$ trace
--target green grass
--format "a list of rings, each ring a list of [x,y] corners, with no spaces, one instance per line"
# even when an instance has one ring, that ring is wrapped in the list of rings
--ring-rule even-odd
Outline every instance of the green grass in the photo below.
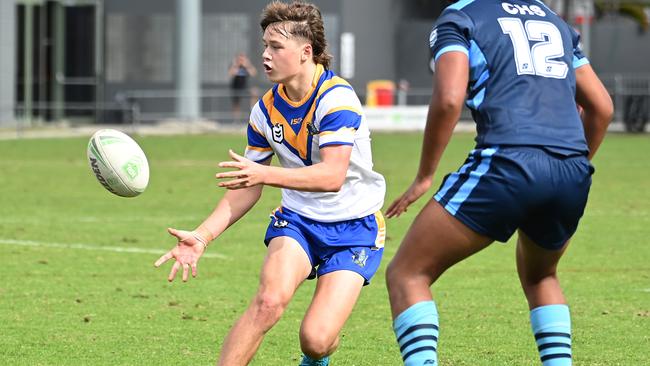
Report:
[[[42,246],[79,244],[91,247],[132,247],[163,252],[175,243],[166,233],[165,227],[192,228],[207,215],[223,193],[213,178],[217,162],[226,158],[228,148],[242,149],[245,137],[237,135],[138,137],[150,160],[152,176],[146,193],[130,200],[110,195],[95,180],[85,160],[86,138],[0,141],[0,351],[0,365],[133,365],[212,364],[227,332],[256,290],[258,273],[265,251],[262,239],[270,210],[279,204],[279,189],[267,188],[256,207],[209,249],[226,257],[201,259],[198,279],[168,284],[166,278],[169,268],[153,269],[156,253],[130,253]],[[581,365],[650,365],[650,157],[650,139],[645,136],[609,135],[594,163],[596,168],[590,201],[580,228],[560,267],[561,280],[572,307],[575,363]],[[448,271],[433,288],[441,316],[440,360],[443,365],[534,365],[539,363],[529,326],[526,302],[519,287],[514,265],[513,242],[506,245],[496,244]],[[399,365],[400,357],[393,337],[383,273],[423,200],[401,218],[389,221],[385,260],[372,285],[365,288],[354,313],[343,330],[341,346],[332,358],[334,365]],[[376,169],[388,178],[387,204],[405,189],[411,180],[418,162],[421,137],[416,134],[375,134],[373,144]],[[282,319],[266,337],[252,365],[296,365],[300,354],[297,331],[315,284],[311,280],[300,289]],[[444,174],[458,167],[473,144],[471,135],[456,135],[442,161],[435,188]]]

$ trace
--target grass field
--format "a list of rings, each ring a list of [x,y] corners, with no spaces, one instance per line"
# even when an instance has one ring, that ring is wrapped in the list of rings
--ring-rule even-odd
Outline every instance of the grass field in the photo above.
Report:
[[[245,137],[238,135],[137,137],[149,157],[152,173],[149,187],[142,196],[128,200],[111,195],[96,182],[85,160],[86,139],[57,139],[0,141],[0,357],[0,365],[208,365],[214,362],[223,338],[254,293],[265,248],[261,241],[271,210],[279,204],[279,190],[267,187],[259,204],[208,249],[213,257],[201,259],[198,279],[170,284],[166,281],[169,265],[157,270],[151,264],[175,242],[165,232],[165,227],[194,228],[211,210],[223,192],[213,178],[217,162],[226,158],[229,146],[241,152]],[[579,230],[560,267],[560,276],[571,306],[574,328],[574,357],[576,365],[650,365],[650,137],[621,135],[609,135],[594,163],[597,169],[588,207]],[[440,360],[443,365],[535,365],[540,363],[529,327],[527,306],[519,287],[514,264],[514,243],[506,245],[496,244],[450,270],[433,288],[441,316]],[[354,313],[344,329],[340,348],[332,358],[332,365],[400,365],[400,356],[392,334],[389,307],[382,275],[417,210],[412,208],[403,218],[389,220],[386,257],[373,283],[365,288]],[[421,136],[414,134],[375,134],[373,144],[376,167],[388,180],[387,204],[409,184],[417,166]],[[297,365],[300,353],[297,335],[300,321],[314,287],[313,280],[302,286],[282,319],[267,336],[252,365]],[[456,134],[442,162],[437,180],[460,165],[473,143],[471,135]]]

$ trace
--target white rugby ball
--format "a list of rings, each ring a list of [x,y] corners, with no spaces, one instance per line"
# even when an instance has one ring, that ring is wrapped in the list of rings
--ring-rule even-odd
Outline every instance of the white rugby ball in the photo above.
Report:
[[[138,144],[129,136],[119,131],[112,129],[103,129],[96,132],[90,139],[87,150],[88,161],[91,169],[100,184],[110,192],[123,197],[133,197],[138,195],[146,189],[149,179],[149,168],[147,158]]]

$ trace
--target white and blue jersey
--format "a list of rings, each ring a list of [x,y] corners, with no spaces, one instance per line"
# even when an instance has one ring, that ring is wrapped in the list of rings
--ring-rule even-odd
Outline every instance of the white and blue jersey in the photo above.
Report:
[[[300,101],[294,102],[286,96],[283,85],[276,85],[268,91],[252,109],[248,129],[248,145],[244,156],[259,163],[276,154],[283,168],[300,168],[321,162],[320,148],[333,145],[350,145],[352,149],[349,165],[343,185],[338,192],[310,192],[287,189],[282,189],[282,206],[287,208],[305,217],[323,222],[336,222],[364,217],[375,213],[382,208],[385,192],[385,182],[383,176],[373,170],[369,128],[359,100],[349,83],[318,64],[312,83],[311,91]]]
[[[318,64],[312,82],[311,89],[301,101],[295,102],[287,97],[283,85],[279,84],[269,90],[252,109],[248,130],[248,145],[244,156],[259,163],[276,154],[281,165],[286,168],[299,168],[319,163],[321,159],[320,149],[327,146],[346,145],[353,147],[344,183],[338,192],[311,192],[288,189],[282,189],[282,207],[273,212],[265,237],[267,246],[275,237],[292,237],[305,251],[313,268],[313,277],[341,270],[353,271],[362,276],[366,285],[378,269],[382,257],[386,231],[383,217],[379,211],[384,203],[385,183],[383,176],[373,170],[369,128],[358,97],[348,82]]]
[[[580,50],[578,34],[568,25],[540,1],[462,0],[446,8],[437,21],[430,36],[430,48],[433,56],[436,60],[447,52],[459,51],[468,55],[470,67],[467,104],[477,125],[477,147],[506,146],[540,146],[555,153],[566,154],[586,154],[588,150],[582,125],[575,102],[575,69],[589,62]]]

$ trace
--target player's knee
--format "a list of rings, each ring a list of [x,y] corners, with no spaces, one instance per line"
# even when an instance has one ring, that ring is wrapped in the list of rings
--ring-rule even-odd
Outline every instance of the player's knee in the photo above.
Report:
[[[424,269],[420,270],[417,270],[408,265],[404,265],[394,260],[387,266],[385,278],[390,299],[402,298],[413,289],[417,288],[428,287],[439,277],[438,273],[433,274]]]
[[[337,345],[338,335],[331,335],[329,332],[314,328],[302,327],[300,333],[300,343],[302,352],[308,356],[315,359],[319,359],[331,354],[333,350]]]
[[[552,284],[559,282],[556,271],[539,273],[527,273],[520,276],[520,280],[522,285],[525,290],[529,288],[534,288],[547,285]]]
[[[403,285],[404,281],[408,279],[410,275],[407,271],[403,270],[406,269],[394,260],[388,264],[385,274],[385,278],[386,284],[390,294],[394,292],[399,291],[399,288]]]
[[[386,268],[385,277],[386,284],[389,291],[396,285],[397,273],[398,272],[395,265],[394,266],[394,261],[391,261]]]
[[[260,292],[256,297],[254,301],[255,313],[255,317],[256,321],[269,327],[279,320],[288,302],[283,296],[269,292]]]

